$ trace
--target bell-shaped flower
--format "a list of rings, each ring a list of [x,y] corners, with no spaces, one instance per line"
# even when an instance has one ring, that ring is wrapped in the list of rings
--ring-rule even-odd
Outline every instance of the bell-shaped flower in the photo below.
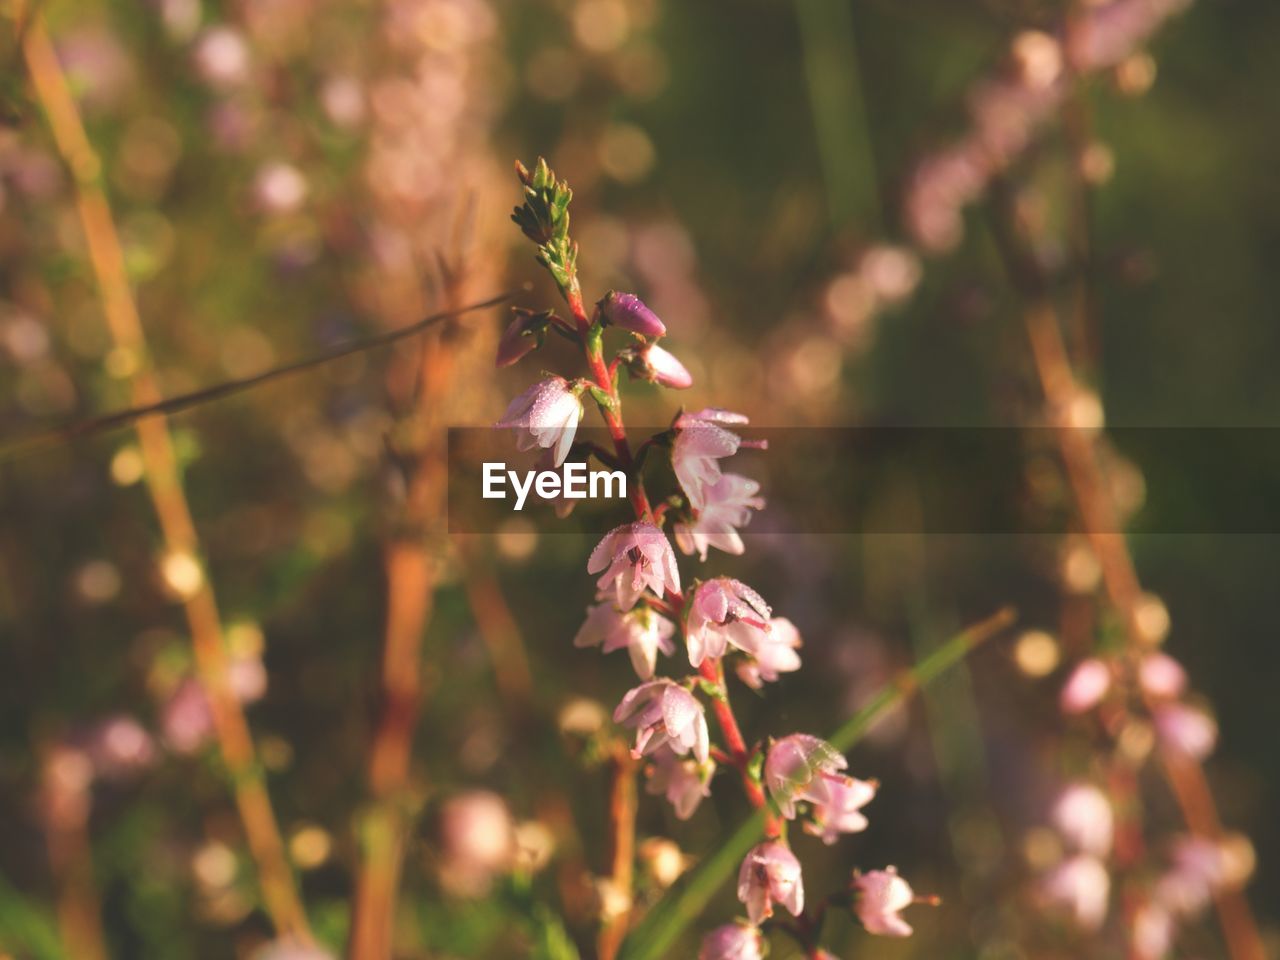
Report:
[[[645,790],[652,795],[663,795],[673,807],[678,819],[687,820],[693,815],[702,799],[710,795],[710,781],[716,767],[715,761],[698,762],[694,759],[680,757],[664,748],[653,755],[653,764],[647,772],[648,779]]]
[[[705,659],[722,657],[730,644],[746,653],[756,649],[769,628],[771,609],[755,591],[740,581],[725,576],[701,583],[691,599],[686,624],[686,634],[690,663],[696,667]]]
[[[1208,757],[1216,746],[1218,731],[1217,723],[1209,714],[1198,708],[1177,701],[1157,706],[1153,713],[1153,720],[1158,739],[1165,749],[1199,761]]]
[[[782,738],[773,743],[767,754],[763,770],[764,783],[783,817],[794,820],[796,813],[795,802],[825,803],[828,799],[827,788],[828,780],[847,767],[847,761],[832,745],[821,739],[807,734],[797,733]]]
[[[583,413],[581,402],[569,389],[567,381],[559,377],[550,377],[533,385],[511,402],[497,426],[516,430],[518,434],[517,446],[521,451],[536,447],[553,449],[554,463],[557,467],[563,463],[573,442],[577,427]]]
[[[1060,707],[1065,714],[1079,714],[1087,712],[1099,703],[1110,689],[1112,679],[1111,670],[1105,662],[1096,658],[1089,658],[1079,663],[1069,676],[1060,693]]]
[[[780,673],[797,671],[802,664],[797,650],[803,645],[799,632],[789,619],[781,617],[771,618],[763,636],[755,635],[755,646],[749,651],[749,656],[736,664],[736,672],[741,682],[754,689],[760,689],[764,682],[775,682]]]
[[[824,799],[813,802],[811,822],[805,824],[804,831],[820,838],[827,845],[834,844],[840,834],[861,832],[867,828],[869,822],[860,809],[874,798],[879,785],[872,781],[864,781],[850,777],[824,774],[822,791],[825,795]]]
[[[666,333],[665,326],[655,313],[636,296],[628,293],[609,292],[598,304],[607,322],[643,337],[652,338],[663,337]]]
[[[1086,783],[1076,783],[1069,786],[1060,794],[1053,807],[1052,820],[1059,833],[1077,850],[1103,859],[1110,852],[1113,840],[1114,819],[1111,803],[1103,792],[1094,785]]]
[[[641,521],[620,526],[606,534],[590,555],[587,568],[589,573],[603,573],[598,582],[600,593],[614,592],[619,609],[630,610],[647,587],[660,597],[667,591],[677,594],[680,590],[679,573],[675,554],[663,532],[651,523]]]
[[[714,547],[733,555],[741,555],[744,551],[744,545],[737,528],[744,526],[751,520],[751,511],[763,509],[766,501],[758,495],[759,483],[746,477],[725,472],[716,481],[703,489],[703,504],[691,523],[676,523],[674,530],[677,544],[685,554],[697,553],[705,562],[709,548]]]
[[[1110,890],[1110,876],[1102,860],[1083,852],[1057,865],[1043,880],[1042,892],[1049,902],[1065,910],[1079,928],[1085,931],[1094,931],[1100,928],[1106,916]]]
[[[658,651],[670,656],[676,651],[671,638],[676,627],[672,622],[646,606],[638,606],[626,612],[619,611],[610,600],[589,609],[585,620],[575,636],[574,643],[576,647],[602,646],[604,654],[627,648],[636,674],[643,680],[650,680],[654,674]]]
[[[854,887],[858,894],[855,905],[856,915],[867,931],[875,935],[893,937],[909,937],[913,932],[912,927],[900,916],[900,912],[915,901],[914,892],[908,883],[897,872],[895,867],[890,866],[883,870],[877,870],[855,875]]]
[[[698,960],[762,960],[765,952],[761,933],[756,927],[738,922],[718,926],[704,937],[698,956]]]
[[[740,868],[737,893],[739,900],[745,904],[752,923],[757,924],[772,916],[774,903],[779,903],[794,916],[800,916],[804,907],[803,881],[800,863],[788,847],[779,840],[769,840],[758,845],[749,852]]]
[[[680,755],[692,753],[701,764],[709,758],[709,734],[703,707],[693,695],[671,680],[659,679],[647,682],[629,691],[614,712],[614,722],[636,728],[636,741],[631,754],[636,758],[656,751],[667,744],[673,752]]]
[[[677,433],[671,449],[671,460],[676,477],[690,504],[697,510],[706,505],[706,488],[716,483],[722,477],[718,460],[735,454],[741,445],[741,438],[725,427],[745,424],[750,421],[743,415],[713,408],[708,408],[696,413],[682,415],[674,422]]]

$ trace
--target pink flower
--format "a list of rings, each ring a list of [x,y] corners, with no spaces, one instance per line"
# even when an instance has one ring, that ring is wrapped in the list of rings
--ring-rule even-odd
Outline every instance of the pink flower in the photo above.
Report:
[[[733,555],[742,555],[745,547],[736,528],[744,526],[751,520],[751,510],[762,510],[766,501],[757,495],[760,485],[755,481],[736,474],[722,474],[720,478],[703,489],[704,502],[692,524],[676,523],[674,530],[677,544],[686,555],[697,552],[702,560],[706,560],[709,548],[714,547]]]
[[[606,321],[643,337],[655,338],[664,336],[666,332],[665,324],[634,294],[610,292],[599,304]]]
[[[913,903],[915,899],[913,891],[909,884],[898,875],[896,868],[890,866],[883,870],[877,870],[855,876],[854,885],[859,894],[855,907],[856,914],[867,931],[876,935],[894,937],[908,937],[913,933],[912,929],[899,914],[901,910]]]
[[[126,715],[115,715],[99,723],[87,736],[86,752],[97,774],[107,779],[122,779],[138,773],[155,763],[157,751],[151,734],[135,719]]]
[[[197,41],[194,53],[194,60],[198,71],[204,80],[213,86],[224,89],[240,85],[247,79],[250,67],[248,46],[240,33],[230,27],[218,26],[206,30]]]
[[[1182,695],[1187,685],[1187,676],[1183,667],[1172,657],[1167,654],[1158,652],[1145,656],[1139,666],[1139,682],[1144,693],[1152,697],[1168,699],[1174,699]]]
[[[632,368],[633,372],[637,372],[647,380],[672,389],[685,389],[692,386],[693,378],[685,366],[671,353],[654,342],[643,347],[637,355],[637,366]]]
[[[1087,931],[1098,930],[1106,916],[1110,889],[1110,877],[1103,863],[1091,855],[1081,853],[1063,862],[1053,869],[1044,879],[1042,888],[1044,894],[1049,901],[1064,908],[1080,928]]]
[[[703,707],[692,694],[671,680],[659,679],[647,682],[631,690],[625,695],[614,713],[614,722],[636,728],[637,733],[632,755],[637,758],[644,754],[653,753],[666,743],[676,754],[685,755],[691,751],[700,763],[707,762],[709,754],[709,735]]]
[[[804,906],[804,894],[801,867],[795,856],[785,844],[776,840],[769,840],[758,845],[750,851],[741,865],[738,882],[738,898],[746,905],[748,914],[754,925],[773,915],[773,903],[781,903],[793,916],[800,916]]]
[[[1164,747],[1173,752],[1182,754],[1195,760],[1202,760],[1209,756],[1215,748],[1218,732],[1216,721],[1202,709],[1175,702],[1159,706],[1153,711],[1153,719],[1158,738]]]
[[[607,653],[626,648],[637,675],[644,680],[652,679],[655,669],[658,650],[669,656],[676,652],[671,637],[675,629],[674,623],[645,606],[636,607],[627,612],[621,612],[609,601],[590,608],[585,621],[578,631],[573,643],[577,648],[603,644],[603,652]]]
[[[1138,906],[1134,912],[1131,924],[1131,943],[1133,960],[1163,960],[1171,948],[1175,930],[1173,915],[1166,909],[1155,902],[1147,902]]]
[[[609,532],[594,549],[589,557],[587,569],[590,574],[604,571],[597,584],[602,594],[611,590],[615,593],[617,605],[622,610],[630,610],[647,587],[661,598],[665,592],[680,593],[679,573],[675,555],[665,535],[653,523],[635,522],[620,526]]]
[[[716,928],[704,937],[698,956],[698,960],[763,960],[763,941],[759,930],[755,927],[740,923],[729,923]]]
[[[1085,783],[1077,783],[1069,786],[1061,793],[1053,809],[1052,819],[1059,832],[1080,851],[1099,857],[1105,857],[1110,851],[1113,838],[1113,813],[1111,805],[1106,796],[1095,786]]]
[[[739,662],[735,668],[741,682],[754,689],[760,689],[765,681],[772,682],[777,680],[780,673],[798,670],[801,664],[800,656],[796,651],[802,644],[799,632],[789,619],[780,617],[769,620],[769,628],[762,637],[756,637],[757,642],[749,657]]]
[[[252,955],[252,960],[333,960],[333,954],[316,947],[304,945],[290,939],[277,939],[265,945]]]
[[[1089,658],[1079,663],[1068,678],[1060,694],[1060,705],[1063,712],[1069,714],[1078,714],[1086,712],[1098,704],[1109,690],[1111,683],[1111,671],[1107,664],[1096,658]]]
[[[812,812],[813,820],[804,827],[806,832],[818,837],[827,845],[834,844],[840,834],[861,832],[867,828],[869,822],[860,809],[873,799],[878,788],[878,784],[845,776],[823,775],[825,800],[814,801]]]
[[[1175,843],[1172,854],[1173,866],[1157,881],[1154,894],[1159,905],[1173,913],[1183,916],[1192,916],[1200,912],[1210,901],[1215,891],[1222,886],[1226,877],[1226,860],[1221,845],[1205,837],[1181,836]]]
[[[714,761],[699,763],[693,759],[678,757],[669,750],[659,750],[654,756],[654,762],[648,771],[647,792],[653,795],[664,795],[672,805],[678,819],[687,820],[692,816],[703,798],[710,795],[710,781],[716,767]]]
[[[821,739],[807,734],[798,733],[778,739],[769,749],[764,766],[763,776],[764,782],[780,812],[786,819],[794,819],[796,815],[795,803],[800,800],[824,804],[828,798],[826,790],[828,781],[836,772],[847,768],[847,761],[832,745]]]
[[[515,824],[506,801],[498,794],[485,790],[471,790],[454,795],[444,802],[439,811],[440,879],[449,891],[459,896],[470,897],[482,896],[489,890],[494,876],[509,869],[514,861],[516,850]]]
[[[697,668],[705,659],[723,657],[729,644],[749,653],[757,649],[767,633],[771,609],[756,592],[738,580],[721,577],[700,584],[693,595],[686,623],[686,633],[690,663]]]
[[[583,412],[580,400],[569,390],[567,381],[559,377],[550,377],[533,385],[512,401],[496,426],[520,431],[517,447],[521,450],[528,450],[536,446],[554,449],[554,465],[562,464],[571,446]]]
[[[180,684],[161,709],[160,720],[165,743],[171,749],[181,754],[193,754],[210,739],[213,733],[213,721],[208,702],[198,682],[193,679],[187,679]]]
[[[712,408],[708,408],[696,413],[681,415],[675,422],[677,433],[671,452],[671,460],[675,474],[690,504],[696,509],[700,509],[706,504],[705,489],[720,479],[721,473],[718,460],[735,454],[741,445],[741,438],[724,427],[728,425],[743,425],[750,421],[743,415]]]

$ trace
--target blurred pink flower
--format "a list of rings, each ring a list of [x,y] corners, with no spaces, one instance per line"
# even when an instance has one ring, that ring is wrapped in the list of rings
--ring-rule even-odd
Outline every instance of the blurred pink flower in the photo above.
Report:
[[[660,598],[668,591],[675,594],[680,592],[679,570],[674,552],[662,531],[651,523],[641,521],[620,526],[609,532],[593,550],[588,560],[587,573],[604,572],[596,584],[602,596],[614,592],[618,608],[630,610],[647,587]]]
[[[1185,691],[1187,684],[1186,670],[1172,657],[1159,651],[1144,657],[1139,666],[1139,681],[1144,693],[1152,697],[1174,699],[1180,696]]]
[[[1157,706],[1152,714],[1158,738],[1165,748],[1196,760],[1203,760],[1212,753],[1216,745],[1218,730],[1216,720],[1203,710],[1183,703],[1174,702]]]
[[[157,752],[154,740],[149,732],[134,718],[124,715],[116,715],[101,721],[89,733],[86,739],[86,751],[97,775],[106,779],[120,779],[134,775],[151,766],[156,760]]]
[[[914,893],[908,882],[899,876],[895,867],[890,866],[883,870],[876,870],[856,875],[853,885],[858,893],[855,911],[861,923],[872,934],[891,937],[909,937],[913,932],[911,927],[898,913],[915,901]]]
[[[1207,906],[1216,890],[1221,887],[1226,876],[1226,860],[1221,846],[1211,839],[1188,835],[1179,837],[1174,843],[1171,868],[1162,875],[1155,885],[1155,900],[1162,907],[1175,914],[1186,917],[1194,916]]]
[[[613,721],[637,729],[636,741],[632,753],[635,757],[654,752],[664,745],[669,745],[671,750],[680,755],[692,752],[700,763],[707,762],[709,754],[709,735],[703,707],[693,695],[671,680],[659,679],[644,683],[628,692],[615,711]]]
[[[741,923],[729,923],[716,928],[704,937],[698,956],[698,960],[763,960],[763,940],[760,932],[756,927]]]
[[[336,960],[334,955],[315,946],[304,945],[290,939],[280,939],[271,941],[252,955],[252,960]]]
[[[1113,839],[1113,813],[1111,804],[1105,794],[1094,785],[1086,783],[1074,783],[1063,790],[1053,808],[1052,818],[1054,825],[1064,838],[1079,851],[1104,858],[1110,851]]]
[[[658,650],[669,656],[674,654],[675,648],[671,638],[676,626],[672,622],[646,606],[638,606],[627,612],[620,612],[610,600],[589,609],[585,621],[575,636],[574,645],[580,647],[603,645],[602,652],[607,653],[626,648],[637,675],[643,680],[651,679],[654,674]]]
[[[459,896],[480,896],[487,892],[494,876],[510,868],[516,851],[514,822],[505,800],[496,793],[483,790],[471,790],[449,798],[441,807],[439,820],[440,840],[440,876],[447,889]]]
[[[1106,663],[1097,658],[1090,658],[1080,662],[1069,676],[1060,693],[1060,705],[1063,712],[1069,714],[1079,714],[1089,711],[1101,701],[1110,688],[1112,680],[1111,669]]]
[[[648,778],[646,789],[651,795],[664,795],[672,805],[678,819],[687,820],[692,816],[703,798],[710,795],[710,781],[716,766],[711,759],[702,764],[692,759],[679,757],[666,748],[653,754],[653,763],[647,772]]]
[[[247,80],[250,62],[248,46],[240,32],[228,26],[215,26],[204,31],[196,42],[193,56],[197,70],[202,78],[213,87],[225,89],[241,85]]]
[[[560,466],[567,455],[583,412],[581,402],[568,388],[567,380],[553,376],[534,384],[511,402],[497,426],[516,430],[518,434],[517,447],[521,450],[528,450],[534,447],[554,448],[554,465]]]
[[[1174,916],[1165,908],[1156,902],[1146,902],[1139,905],[1133,912],[1131,924],[1131,947],[1133,960],[1163,960],[1171,948],[1175,931]]]
[[[759,844],[748,853],[740,868],[737,895],[746,906],[748,914],[754,925],[773,915],[773,903],[781,903],[793,916],[800,916],[804,907],[804,889],[800,863],[788,847],[780,841],[770,840]]]
[[[296,167],[284,162],[274,161],[266,164],[259,169],[255,178],[253,190],[256,204],[264,212],[272,214],[282,214],[294,212],[301,207],[308,193],[308,184],[302,173]]]
[[[1110,876],[1104,864],[1095,857],[1082,853],[1062,862],[1045,877],[1042,886],[1043,893],[1050,902],[1065,909],[1079,928],[1088,931],[1097,930],[1102,924],[1107,912],[1110,890]]]

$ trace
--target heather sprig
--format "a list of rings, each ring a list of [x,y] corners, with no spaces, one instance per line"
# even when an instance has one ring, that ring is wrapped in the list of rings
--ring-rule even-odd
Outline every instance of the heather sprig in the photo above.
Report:
[[[725,576],[682,578],[675,547],[705,563],[712,548],[738,555],[746,549],[739,531],[765,503],[756,481],[723,468],[743,447],[764,448],[765,443],[742,438],[749,417],[717,407],[675,415],[671,428],[652,435],[639,448],[649,459],[662,450],[677,493],[656,507],[651,506],[624,424],[619,369],[659,387],[686,389],[693,379],[686,367],[659,342],[669,327],[635,294],[608,291],[588,315],[577,275],[577,247],[569,233],[571,190],[540,157],[532,170],[516,163],[525,198],[511,217],[537,246],[537,261],[547,268],[574,317],[572,324],[549,312],[518,311],[498,348],[497,365],[507,367],[540,347],[549,328],[579,344],[589,375],[585,380],[545,377],[515,399],[498,426],[515,429],[519,448],[544,447],[559,464],[571,453],[580,417],[579,397],[591,396],[614,441],[612,455],[582,442],[575,448],[626,472],[633,516],[607,533],[587,560],[587,572],[597,576],[595,596],[574,645],[628,651],[640,683],[624,695],[612,719],[635,732],[630,763],[645,763],[650,793],[666,796],[680,819],[690,816],[709,791],[718,768],[734,769],[748,801],[762,816],[763,838],[739,861],[738,894],[750,919],[712,932],[701,947],[702,960],[752,955],[760,942],[758,929],[781,909],[795,919],[779,923],[811,955],[819,955],[825,900],[807,914],[802,866],[788,837],[787,822],[794,821],[826,843],[869,826],[862,809],[874,799],[879,784],[845,775],[847,760],[829,742],[802,732],[749,744],[734,713],[725,676],[729,665],[747,686],[757,689],[800,667],[801,633],[748,584]],[[918,899],[890,868],[852,876],[849,886],[835,897],[875,933],[903,937],[911,929],[896,913]],[[607,928],[627,921],[631,892],[612,882],[604,911]],[[612,327],[625,338],[607,360],[605,329]],[[693,672],[663,677],[661,667],[685,662]],[[706,713],[713,712],[720,735],[713,741]],[[612,954],[617,936],[602,939],[602,954]]]

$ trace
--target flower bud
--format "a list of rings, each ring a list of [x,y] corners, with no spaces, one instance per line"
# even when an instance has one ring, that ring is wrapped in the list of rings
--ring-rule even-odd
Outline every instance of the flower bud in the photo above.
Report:
[[[644,337],[655,338],[666,335],[665,324],[634,294],[610,292],[599,303],[605,321]]]
[[[672,389],[686,389],[693,385],[693,377],[684,365],[670,352],[654,343],[646,346],[639,351],[631,368],[634,375]]]

